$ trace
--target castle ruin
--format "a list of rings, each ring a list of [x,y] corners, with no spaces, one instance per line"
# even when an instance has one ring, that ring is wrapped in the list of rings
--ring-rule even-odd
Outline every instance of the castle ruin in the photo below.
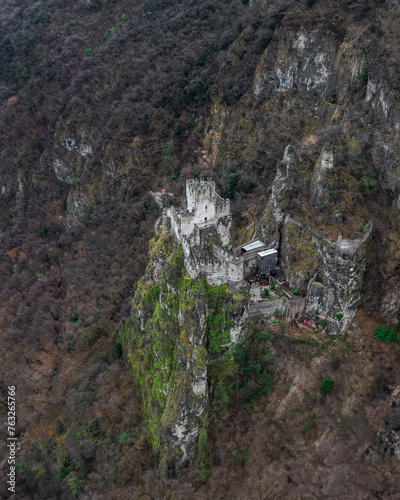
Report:
[[[164,209],[162,214],[163,230],[164,234],[171,231],[175,244],[183,248],[185,268],[193,279],[203,273],[208,283],[213,286],[218,286],[226,282],[231,289],[239,288],[243,281],[244,266],[242,257],[235,257],[232,252],[229,233],[231,224],[230,201],[219,196],[216,191],[214,181],[193,179],[186,181],[186,198],[182,210],[174,207]]]
[[[162,218],[164,234],[171,232],[176,245],[182,247],[184,256],[184,265],[191,278],[196,278],[202,274],[206,277],[207,283],[212,286],[218,286],[226,283],[232,291],[239,289],[243,283],[244,273],[257,267],[259,277],[269,277],[274,269],[274,279],[279,283],[277,276],[278,251],[273,243],[269,249],[261,240],[254,240],[232,250],[229,233],[231,224],[230,201],[219,196],[216,192],[215,183],[210,180],[186,180],[186,198],[182,208],[171,207],[163,210]],[[254,317],[264,317],[277,310],[291,321],[305,313],[311,321],[320,322],[321,318],[326,318],[327,329],[332,333],[344,332],[354,316],[360,295],[359,290],[365,266],[365,244],[371,231],[372,223],[367,224],[367,233],[358,239],[352,240],[342,239],[340,234],[338,242],[333,242],[324,237],[316,230],[291,218],[288,214],[284,214],[280,229],[283,233],[290,224],[300,227],[311,234],[312,247],[315,252],[315,276],[308,282],[306,295],[302,297],[296,297],[285,290],[279,300],[266,300],[256,286],[250,305],[250,314]],[[284,241],[282,263],[284,272],[292,270],[292,265],[286,261],[293,254],[289,235]],[[289,282],[290,286],[295,287],[296,282]]]

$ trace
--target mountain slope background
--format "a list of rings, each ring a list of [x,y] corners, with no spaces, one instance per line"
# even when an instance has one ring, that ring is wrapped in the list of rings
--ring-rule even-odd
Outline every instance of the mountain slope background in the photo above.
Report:
[[[400,184],[398,165],[400,114],[398,94],[400,12],[398,1],[313,1],[219,2],[139,1],[135,3],[109,0],[52,2],[4,1],[0,7],[0,324],[1,390],[3,402],[9,385],[18,387],[19,469],[18,498],[183,498],[278,498],[283,497],[396,498],[399,467],[396,450],[399,427],[399,349],[371,341],[374,327],[397,323],[400,304],[399,200]],[[321,340],[319,347],[275,335],[271,349],[275,357],[276,388],[254,408],[246,406],[246,395],[233,396],[228,414],[217,406],[209,428],[206,474],[199,475],[196,461],[178,477],[161,477],[155,469],[156,460],[144,436],[139,396],[128,367],[114,349],[137,282],[147,263],[148,244],[161,211],[152,195],[165,186],[176,205],[181,201],[186,177],[213,176],[221,194],[230,198],[234,220],[232,236],[236,244],[246,241],[268,224],[261,216],[269,199],[272,182],[288,144],[296,153],[288,212],[332,238],[356,236],[372,218],[374,226],[361,313],[346,341]],[[318,181],[316,166],[324,151],[332,152],[335,169]],[[334,376],[337,390],[320,401],[320,378]],[[5,412],[2,408],[1,447],[6,443]],[[336,370],[331,363],[336,355],[342,363]],[[9,497],[4,482],[0,494]],[[253,325],[255,333],[267,326]]]

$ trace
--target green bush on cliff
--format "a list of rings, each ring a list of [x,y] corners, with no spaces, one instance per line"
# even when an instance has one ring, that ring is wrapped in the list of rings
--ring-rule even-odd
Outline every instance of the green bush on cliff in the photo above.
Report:
[[[218,355],[224,350],[224,345],[230,343],[230,337],[229,328],[233,325],[231,321],[226,318],[226,313],[223,309],[224,304],[223,299],[226,294],[228,294],[227,285],[225,284],[218,287],[210,287],[206,294],[207,301],[210,308],[206,330],[207,348],[210,354]]]
[[[78,314],[77,314],[76,310],[73,309],[75,308],[71,308],[68,318],[69,320],[72,324],[76,324],[78,322],[79,318]]]
[[[240,458],[242,461],[244,466],[246,464],[250,456],[251,451],[248,445],[244,445],[246,446],[241,447],[240,452]]]
[[[374,335],[374,339],[387,343],[397,342],[397,333],[396,328],[389,329],[385,328],[377,328]]]
[[[233,357],[236,363],[240,364],[239,365],[244,363],[246,356],[246,352],[245,347],[243,342],[238,342],[232,347]]]
[[[332,378],[328,377],[323,380],[323,381],[320,388],[320,392],[325,396],[330,393],[333,389],[334,384],[334,380]]]
[[[169,156],[172,148],[173,146],[173,141],[171,140],[166,142],[164,148],[162,152],[162,157],[165,158]]]
[[[198,440],[198,446],[197,444],[199,458],[200,462],[203,466],[207,464],[208,447],[207,444],[208,436],[208,432],[207,428],[203,426],[203,427],[200,428]]]
[[[16,469],[23,479],[27,479],[30,477],[31,473],[28,467],[23,463],[19,463],[17,464],[16,465]]]
[[[230,97],[229,92],[231,88],[232,87],[230,83],[226,83],[224,86],[223,96],[223,102],[227,105],[229,105],[231,100]]]
[[[336,370],[337,369],[338,369],[341,363],[341,360],[337,355],[332,358],[331,363],[332,368]]]
[[[268,394],[273,387],[275,383],[275,382],[271,374],[266,370],[264,370],[261,376],[257,381],[260,394],[264,396]]]
[[[203,469],[197,469],[197,473],[200,475],[202,480],[204,481],[208,481],[210,477],[211,473],[209,469],[205,468],[201,468]]]
[[[119,434],[118,440],[119,444],[124,445],[127,443],[129,438],[130,438],[131,435],[132,434],[124,431]]]
[[[302,433],[305,434],[312,428],[316,425],[315,424],[314,416],[312,416],[308,418],[308,419],[305,423],[302,428]]]
[[[369,170],[370,171],[364,171],[363,174],[363,181],[360,186],[360,190],[361,192],[364,196],[368,196],[371,192],[376,191],[377,187],[375,181],[374,182],[375,173]]]
[[[357,82],[359,86],[367,85],[368,81],[368,73],[366,72],[362,72],[364,73],[359,74],[357,78]],[[367,6],[366,8],[368,8]]]
[[[194,123],[193,118],[189,115],[186,121],[187,126],[190,130],[191,129],[194,127]]]
[[[241,461],[242,466],[246,465],[247,462],[250,456],[251,451],[249,446],[247,445],[243,445],[237,450],[232,451],[232,456]]]
[[[122,348],[122,344],[120,342],[116,342],[118,343],[115,343],[114,348],[117,360],[122,358],[123,349]]]
[[[274,339],[274,335],[271,333],[265,330],[262,330],[259,335],[258,340],[260,342],[272,341]]]
[[[61,481],[69,474],[72,468],[71,457],[71,455],[65,451],[61,451],[58,456],[57,458],[57,462],[60,466],[57,471],[57,478]]]
[[[86,483],[86,480],[81,477],[78,476],[80,475],[72,475],[68,480],[68,484],[70,488],[71,492],[74,497],[78,496],[79,493],[82,492]]]
[[[275,359],[275,355],[273,353],[269,352],[265,355],[264,359],[267,363],[272,364]]]

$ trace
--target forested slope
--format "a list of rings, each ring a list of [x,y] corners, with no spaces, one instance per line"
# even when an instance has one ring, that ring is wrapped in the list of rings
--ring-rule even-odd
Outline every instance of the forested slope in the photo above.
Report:
[[[400,302],[399,202],[400,182],[398,167],[400,114],[398,92],[400,14],[398,1],[307,0],[223,1],[105,0],[57,1],[4,0],[0,6],[0,389],[4,402],[9,385],[17,386],[19,459],[18,498],[233,498],[295,497],[299,484],[303,495],[344,498],[340,483],[352,482],[352,497],[394,498],[399,471],[395,434],[398,430],[399,349],[370,342],[373,328],[396,323]],[[115,344],[123,341],[117,334],[131,312],[131,298],[148,262],[148,248],[160,210],[153,195],[165,186],[178,206],[187,177],[212,175],[221,194],[231,199],[234,243],[243,243],[255,235],[263,237],[272,227],[265,210],[271,194],[271,186],[288,145],[293,149],[293,178],[283,205],[288,213],[332,238],[360,236],[371,218],[374,225],[363,296],[360,324],[344,344],[298,345],[285,338],[257,341],[266,324],[253,325],[243,363],[227,392],[231,402],[212,408],[207,449],[199,447],[199,458],[177,476],[159,476],[157,458],[146,439],[140,395],[125,356]],[[257,390],[260,380],[252,368],[271,351],[276,358],[276,382],[268,398]],[[323,375],[337,376],[339,389],[327,405],[315,398]],[[245,368],[260,402],[257,407],[242,386]],[[320,176],[320,158],[327,152],[332,153],[334,170]],[[5,406],[1,408],[1,457],[6,443]],[[340,376],[330,364],[335,355],[343,361]],[[308,260],[300,240],[298,261]],[[358,480],[375,469],[372,481]],[[6,484],[2,481],[0,495],[8,496]],[[293,395],[289,384],[300,386]]]

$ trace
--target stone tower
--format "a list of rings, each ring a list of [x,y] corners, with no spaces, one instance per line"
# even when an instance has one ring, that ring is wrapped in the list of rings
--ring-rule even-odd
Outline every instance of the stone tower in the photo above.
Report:
[[[185,268],[193,279],[201,273],[205,274],[208,283],[213,286],[218,286],[223,283],[227,283],[234,288],[241,285],[243,280],[243,259],[235,257],[232,252],[229,234],[231,219],[229,199],[224,199],[217,194],[214,181],[193,179],[186,181],[186,198],[183,209],[179,210],[174,207],[163,210],[163,227],[164,233],[171,232],[177,245],[182,246],[184,255]]]

